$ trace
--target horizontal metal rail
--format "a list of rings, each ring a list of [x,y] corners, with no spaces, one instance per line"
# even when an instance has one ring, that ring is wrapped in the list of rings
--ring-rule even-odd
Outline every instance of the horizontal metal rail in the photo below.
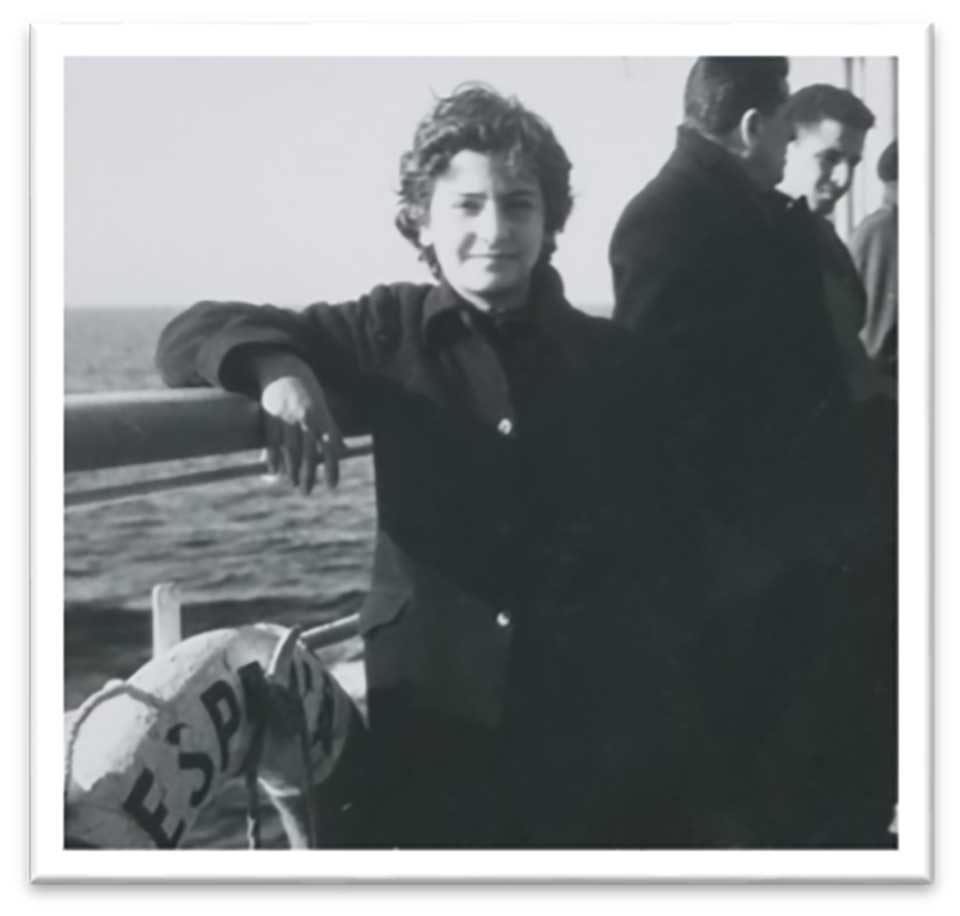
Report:
[[[243,396],[210,389],[184,389],[73,395],[65,397],[65,468],[66,472],[104,469],[260,449],[265,445],[261,411],[257,403]],[[70,509],[133,498],[153,493],[256,476],[266,476],[270,472],[265,461],[245,462],[231,466],[156,476],[146,480],[71,490],[65,493],[65,507]],[[346,447],[343,459],[371,454],[373,448],[368,439]]]
[[[67,395],[65,402],[65,472],[90,470],[258,449],[265,443],[259,403],[243,396],[212,389],[186,389]]]
[[[301,640],[312,649],[324,648],[349,639],[359,633],[359,614],[351,614],[330,622],[305,631],[300,636]]]
[[[175,582],[163,582],[154,586],[151,597],[152,639],[153,657],[158,657],[182,640],[182,610],[179,590]],[[299,638],[309,649],[321,649],[346,641],[359,634],[359,613],[352,613],[301,632]]]
[[[64,506],[70,509],[136,498],[154,493],[257,476],[267,477],[272,475],[265,461],[243,463],[227,467],[154,477],[149,480],[72,490],[64,494]],[[367,443],[348,447],[341,456],[341,460],[372,454],[372,444]],[[321,451],[318,465],[324,464]]]

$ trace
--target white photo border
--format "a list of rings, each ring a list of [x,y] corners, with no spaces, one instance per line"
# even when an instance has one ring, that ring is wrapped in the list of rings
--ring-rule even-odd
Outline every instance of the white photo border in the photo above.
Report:
[[[932,878],[932,560],[931,119],[931,29],[923,24],[870,25],[754,24],[701,25],[508,23],[435,24],[338,22],[289,25],[42,25],[31,33],[31,458],[31,879],[39,883],[128,882],[524,882],[926,882]],[[900,199],[900,280],[918,306],[901,316],[899,331],[900,474],[899,643],[899,846],[898,850],[718,851],[297,851],[87,851],[63,849],[63,548],[64,62],[71,56],[491,56],[683,56],[726,53],[801,56],[896,56],[899,62],[899,151],[910,192]]]

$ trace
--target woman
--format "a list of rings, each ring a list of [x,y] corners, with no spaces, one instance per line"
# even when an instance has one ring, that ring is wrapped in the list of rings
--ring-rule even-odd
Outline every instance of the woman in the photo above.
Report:
[[[281,448],[288,473],[307,492],[313,487],[318,439],[323,439],[332,482],[340,436],[335,417],[351,432],[371,432],[374,437],[378,523],[372,586],[362,611],[374,777],[367,801],[368,839],[375,845],[427,847],[641,845],[664,842],[661,822],[634,817],[638,807],[648,813],[682,781],[674,744],[643,740],[656,721],[674,721],[682,690],[663,673],[670,647],[649,613],[641,613],[644,597],[670,571],[656,562],[652,536],[646,546],[650,564],[640,564],[659,489],[628,434],[639,402],[628,381],[628,333],[568,305],[550,257],[572,207],[569,159],[545,122],[514,100],[472,84],[439,101],[417,129],[411,149],[402,156],[398,227],[432,269],[436,285],[382,284],[351,303],[313,305],[300,312],[234,303],[199,303],[169,324],[159,341],[158,365],[170,385],[212,384],[255,397],[283,429]]]

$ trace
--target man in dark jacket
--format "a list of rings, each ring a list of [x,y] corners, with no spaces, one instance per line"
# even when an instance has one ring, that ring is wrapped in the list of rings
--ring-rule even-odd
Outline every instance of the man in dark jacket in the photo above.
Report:
[[[845,573],[868,538],[858,441],[842,361],[825,307],[816,236],[807,204],[772,192],[781,179],[792,128],[783,117],[788,68],[785,58],[699,58],[690,72],[685,91],[685,118],[675,151],[657,176],[628,203],[610,244],[617,321],[635,331],[635,361],[661,399],[666,450],[672,455],[679,493],[691,494],[689,508],[675,519],[674,539],[697,544],[700,554],[687,573],[703,583],[696,624],[699,634],[686,661],[701,693],[708,748],[700,774],[704,824],[722,825],[732,846],[884,846],[893,799],[859,792],[855,713],[833,696],[855,658],[857,629]]]

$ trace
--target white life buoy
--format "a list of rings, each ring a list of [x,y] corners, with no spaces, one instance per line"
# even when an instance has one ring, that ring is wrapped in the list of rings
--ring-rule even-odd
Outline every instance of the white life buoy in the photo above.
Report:
[[[297,637],[297,633],[272,624],[209,631],[187,639],[142,667],[127,680],[111,682],[66,716],[65,831],[67,845],[106,848],[177,848],[203,808],[231,778],[243,773],[254,776],[279,808],[287,798],[304,797],[306,787],[319,785],[333,772],[350,739],[364,729],[356,705],[319,660]]]

